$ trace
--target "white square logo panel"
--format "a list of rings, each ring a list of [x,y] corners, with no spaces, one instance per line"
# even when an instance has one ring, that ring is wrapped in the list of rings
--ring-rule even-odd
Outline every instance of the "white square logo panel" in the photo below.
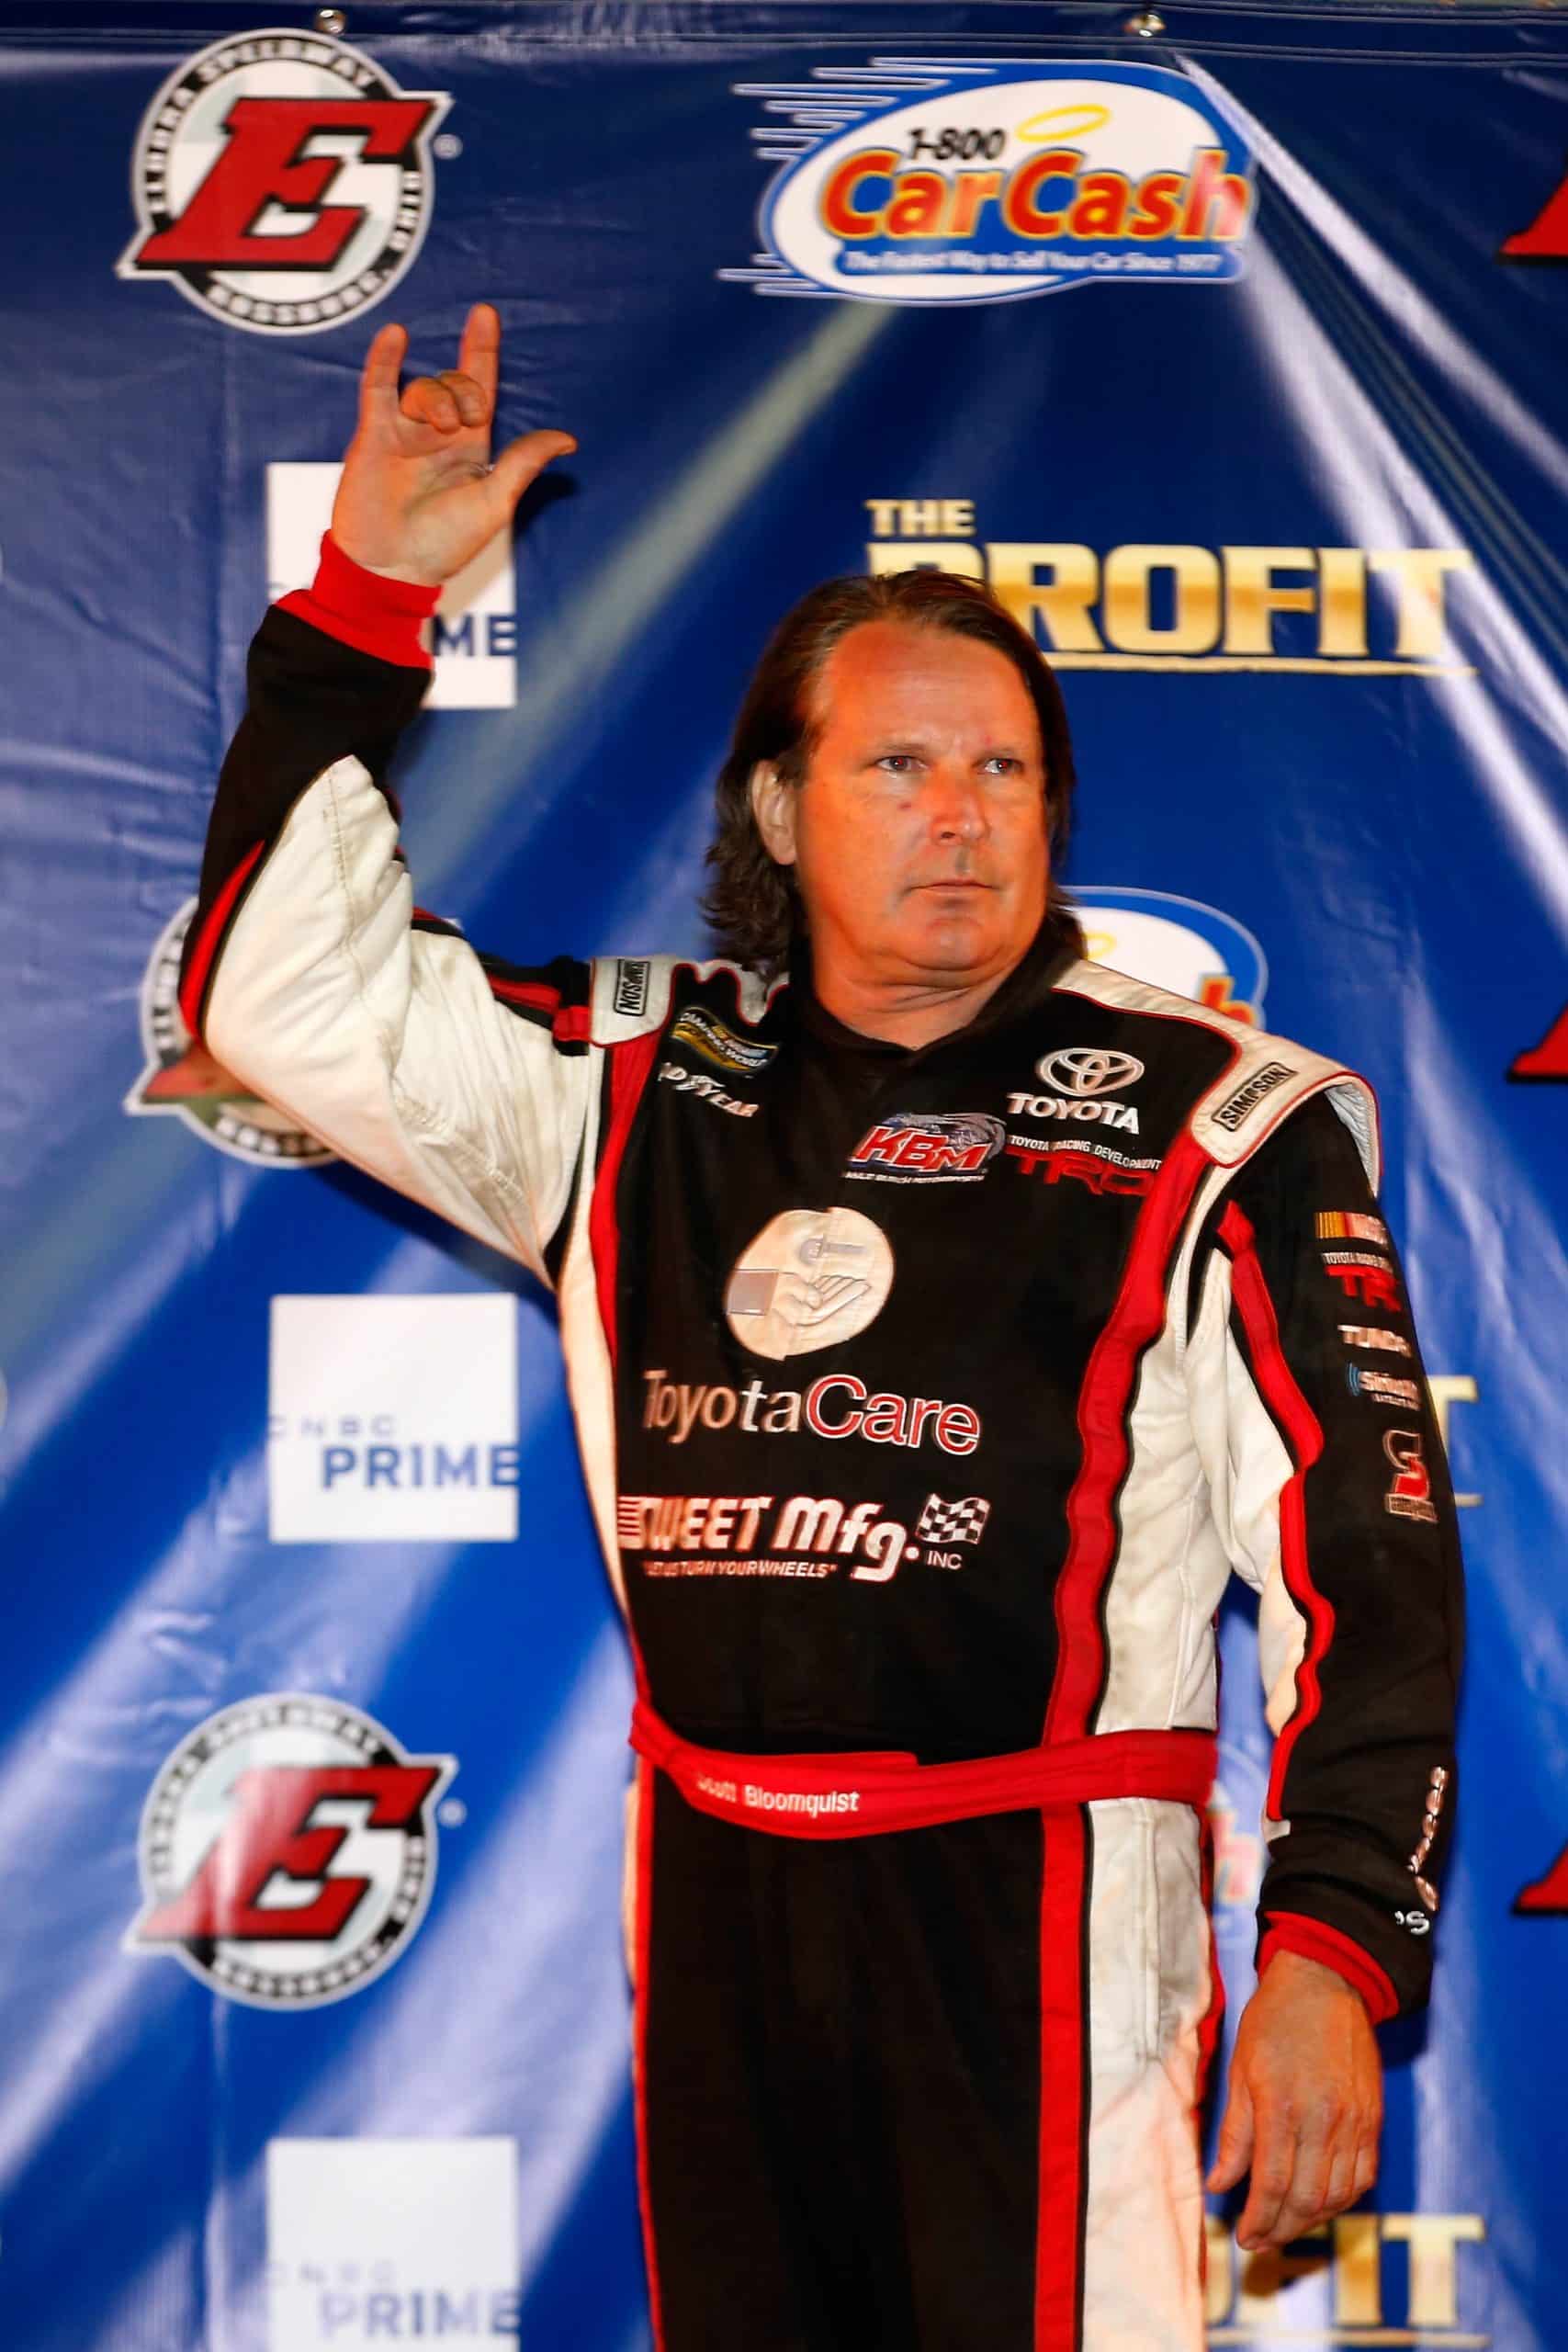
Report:
[[[433,622],[423,630],[427,648],[434,644],[434,666],[426,708],[508,708],[516,703],[516,626],[511,533],[503,530],[443,588]],[[310,586],[315,575],[321,536],[329,526],[342,466],[330,462],[276,462],[267,465],[267,589],[270,599]]]
[[[411,2341],[515,2342],[519,2298],[518,2154],[511,2138],[274,2140],[266,2151],[270,2352],[339,2352],[366,2344]]]
[[[268,1444],[269,1534],[276,1543],[387,1540],[511,1541],[517,1535],[518,1414],[516,1303],[508,1294],[412,1296],[281,1295],[271,1302]]]

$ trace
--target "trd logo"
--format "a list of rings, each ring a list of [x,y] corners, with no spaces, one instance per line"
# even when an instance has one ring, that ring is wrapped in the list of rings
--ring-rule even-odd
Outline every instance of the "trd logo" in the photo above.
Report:
[[[1039,1171],[1048,1185],[1068,1180],[1084,1185],[1093,1193],[1142,1197],[1151,1192],[1155,1171],[1121,1166],[1086,1152],[1067,1148],[1041,1151],[1010,1141],[1005,1148],[1027,1176]]]
[[[1348,1300],[1396,1312],[1401,1311],[1401,1302],[1392,1268],[1368,1263],[1329,1263],[1325,1268],[1328,1276],[1341,1284]]]

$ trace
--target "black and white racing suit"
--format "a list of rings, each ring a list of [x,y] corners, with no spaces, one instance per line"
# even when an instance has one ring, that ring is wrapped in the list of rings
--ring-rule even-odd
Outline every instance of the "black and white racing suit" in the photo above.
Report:
[[[343,1155],[531,1267],[555,1286],[587,1486],[637,1659],[637,2078],[647,2244],[658,2341],[671,2352],[1196,2352],[1201,2199],[1193,2112],[1216,2016],[1200,1825],[1215,1718],[1214,1611],[1233,1569],[1257,1589],[1273,1758],[1262,1938],[1337,1967],[1382,2018],[1426,1997],[1437,1870],[1450,1818],[1459,1561],[1444,1464],[1393,1251],[1376,1207],[1375,1110],[1361,1080],[1303,1049],[1040,943],[969,1026],[913,1052],[846,1031],[797,983],[663,957],[503,965],[414,909],[382,772],[426,679],[412,633],[423,593],[373,582],[329,548],[316,591],[268,614],[251,653],[249,711],[223,767],[183,1001],[217,1057]]]

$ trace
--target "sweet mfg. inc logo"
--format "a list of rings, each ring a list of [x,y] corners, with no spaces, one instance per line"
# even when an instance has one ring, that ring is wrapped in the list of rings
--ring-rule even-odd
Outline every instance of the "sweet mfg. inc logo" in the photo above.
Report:
[[[772,119],[753,135],[761,156],[783,165],[761,200],[756,262],[719,273],[764,292],[928,304],[1013,300],[1109,281],[1202,285],[1235,278],[1256,206],[1250,147],[1240,127],[1187,76],[1159,68],[1100,62],[1019,64],[881,58],[869,68],[819,67],[804,85],[738,85],[737,95],[761,99]]]
[[[321,333],[377,304],[409,268],[423,242],[434,203],[430,140],[452,102],[444,92],[406,93],[361,52],[326,36],[284,26],[214,43],[174,69],[142,117],[132,164],[132,190],[140,226],[116,267],[122,278],[171,277],[186,299],[226,324],[269,335]]]

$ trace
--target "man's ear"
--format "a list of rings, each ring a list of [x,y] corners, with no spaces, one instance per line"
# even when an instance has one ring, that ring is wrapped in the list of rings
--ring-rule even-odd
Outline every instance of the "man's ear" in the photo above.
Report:
[[[797,798],[796,788],[784,780],[773,762],[761,761],[753,764],[749,787],[751,809],[764,846],[776,864],[791,866],[796,860],[795,823]]]

